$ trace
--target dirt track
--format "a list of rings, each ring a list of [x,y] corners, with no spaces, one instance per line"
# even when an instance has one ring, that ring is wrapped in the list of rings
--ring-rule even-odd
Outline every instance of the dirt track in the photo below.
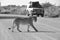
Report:
[[[12,23],[14,19],[0,19],[0,40],[60,40],[60,18],[52,18],[54,19],[50,18],[40,18],[42,17],[38,18],[38,19],[37,23],[34,23],[35,27],[40,31],[38,32],[32,32],[26,33],[28,32],[19,32],[15,31],[14,33],[10,32],[12,31],[7,29],[12,26]],[[24,31],[26,29],[25,27]],[[31,31],[31,28],[30,29]]]

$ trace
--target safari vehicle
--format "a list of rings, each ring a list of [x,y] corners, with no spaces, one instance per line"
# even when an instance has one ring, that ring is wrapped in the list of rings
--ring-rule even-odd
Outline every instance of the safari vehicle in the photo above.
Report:
[[[39,1],[35,1],[37,2],[30,2],[31,6],[30,4],[29,8],[33,8],[32,13],[32,15],[35,15],[43,17],[44,15],[44,9],[39,3]]]

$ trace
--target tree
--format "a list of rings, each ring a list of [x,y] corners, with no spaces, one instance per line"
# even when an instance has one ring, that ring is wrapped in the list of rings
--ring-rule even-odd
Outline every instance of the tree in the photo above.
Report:
[[[43,2],[42,7],[47,8],[54,5],[50,4],[52,3],[46,2],[48,3],[44,3]]]

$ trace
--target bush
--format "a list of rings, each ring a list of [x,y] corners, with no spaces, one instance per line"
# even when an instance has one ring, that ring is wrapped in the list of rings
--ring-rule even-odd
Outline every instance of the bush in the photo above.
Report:
[[[45,8],[47,8],[53,6],[51,3],[47,2],[48,3],[42,3],[42,7]]]
[[[53,6],[49,7],[45,9],[44,8],[45,12],[44,16],[51,17],[59,17],[60,15],[60,8],[56,6]]]

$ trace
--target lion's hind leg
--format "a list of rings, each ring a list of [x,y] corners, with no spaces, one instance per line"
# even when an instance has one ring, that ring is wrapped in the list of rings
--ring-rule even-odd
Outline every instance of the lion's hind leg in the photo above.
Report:
[[[15,26],[13,26],[15,25],[11,26],[12,27],[7,29],[12,30],[12,32],[14,32]]]
[[[27,32],[30,32],[29,27],[30,29],[30,25],[28,25]]]
[[[18,31],[21,32],[23,32],[18,28],[20,27],[19,24],[16,24],[17,28]]]
[[[12,31],[13,33],[15,28],[16,27],[14,21],[13,24],[10,28],[7,28]]]
[[[13,23],[12,30],[12,32],[14,32],[14,28],[15,30],[16,25],[17,24]]]

